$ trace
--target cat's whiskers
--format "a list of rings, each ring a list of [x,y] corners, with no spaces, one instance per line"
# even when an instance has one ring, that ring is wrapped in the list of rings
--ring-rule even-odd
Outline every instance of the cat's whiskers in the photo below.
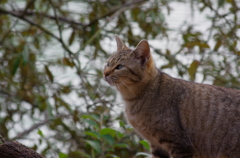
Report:
[[[121,86],[120,88],[119,84],[116,84],[118,90],[121,91]]]
[[[121,91],[119,90],[121,90],[119,84],[115,83],[114,82],[114,86],[116,86],[117,90]]]
[[[132,82],[125,80],[123,80],[125,84],[132,84]]]
[[[133,91],[126,85],[127,84],[122,81],[119,82],[122,83],[134,96],[137,97]]]

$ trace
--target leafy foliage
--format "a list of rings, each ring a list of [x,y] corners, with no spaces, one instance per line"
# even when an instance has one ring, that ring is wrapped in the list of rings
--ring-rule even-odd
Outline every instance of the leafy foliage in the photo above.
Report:
[[[174,0],[170,1],[164,0],[136,0],[130,1],[124,0],[118,1],[110,0],[106,1],[100,0],[82,0],[78,1],[72,0],[26,0],[12,1],[0,0],[0,134],[8,141],[17,140],[29,146],[47,157],[57,157],[61,158],[70,157],[84,157],[88,158],[99,157],[143,157],[148,156],[149,146],[147,142],[139,138],[130,126],[126,122],[122,113],[123,105],[118,99],[114,90],[109,87],[102,79],[102,70],[103,64],[107,57],[115,51],[114,34],[119,34],[129,46],[134,46],[142,39],[154,40],[159,41],[167,41],[166,47],[158,48],[152,44],[152,51],[155,57],[159,57],[158,67],[164,71],[174,71],[174,75],[189,80],[240,89],[239,31],[240,25],[239,17],[240,7],[236,0],[210,0],[186,1]],[[207,25],[201,29],[189,21],[174,29],[166,19],[174,13],[176,4],[184,4],[192,10],[192,19],[198,14],[205,14]],[[172,48],[170,41],[174,41],[177,46]]]

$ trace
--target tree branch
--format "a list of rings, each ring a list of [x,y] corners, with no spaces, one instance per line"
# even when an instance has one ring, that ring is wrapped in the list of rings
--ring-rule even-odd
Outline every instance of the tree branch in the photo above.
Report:
[[[0,135],[0,140],[1,140],[0,144],[5,143],[5,141],[1,134]]]
[[[18,134],[14,137],[10,140],[16,140],[22,138],[23,136],[28,134],[32,131],[40,127],[41,126],[42,126],[48,123],[50,121],[47,119],[42,122],[35,124],[31,127],[23,132],[22,132]]]
[[[3,158],[44,158],[44,157],[37,153],[33,150],[21,144],[16,141],[12,142],[8,142],[0,145],[0,157]]]
[[[14,137],[10,140],[15,140],[19,139],[28,134],[34,130],[44,125],[53,120],[53,119],[46,119],[45,120],[39,123],[35,124],[28,129],[18,134]],[[59,118],[68,117],[70,116],[68,115],[57,115],[54,119]]]
[[[32,11],[30,10],[20,10],[12,11],[2,10],[4,9],[0,8],[0,14],[11,14],[11,15],[16,17],[25,16],[33,16],[38,15],[54,20],[58,19],[59,21],[67,23],[72,27],[78,29],[80,28],[75,26],[77,26],[86,27],[91,25],[97,21],[99,20],[107,17],[118,11],[123,9],[124,8],[139,4],[148,1],[146,0],[136,0],[134,1],[125,3],[125,4],[118,6],[114,8],[108,12],[98,17],[87,24],[80,23],[73,20],[71,20],[61,16],[56,17],[56,16],[49,15],[45,13]]]
[[[16,14],[20,16],[35,16],[39,15],[39,16],[47,18],[53,20],[57,19],[56,18],[55,16],[49,15],[45,13],[41,12],[37,12],[29,10],[25,11],[26,10],[19,10],[13,11],[1,12],[1,7],[0,9],[0,13],[5,14],[10,14],[8,13]],[[65,17],[60,16],[56,17],[60,20],[59,21],[66,23],[69,23],[67,24],[71,25],[71,27],[78,29],[80,28],[75,26],[79,26],[84,27],[85,25],[85,24],[77,22],[73,20],[65,18]]]
[[[28,18],[18,14],[14,12],[5,10],[1,8],[0,9],[0,13],[12,15],[12,16],[22,20],[23,21],[24,21],[38,28],[45,33],[51,36],[62,44],[63,48],[70,54],[73,54],[73,52],[64,44],[62,39],[58,37],[54,34],[42,26],[29,19]]]
[[[108,12],[98,17],[90,22],[89,24],[85,25],[85,27],[89,26],[93,24],[98,21],[98,20],[103,19],[111,15],[119,10],[120,10],[126,7],[130,7],[130,6],[139,4],[148,1],[146,0],[136,0],[134,1],[125,3],[125,4],[118,6],[114,8]]]
[[[222,15],[220,14],[219,14],[218,10],[215,9],[211,6],[213,5],[204,1],[201,2],[206,6],[212,11],[216,14],[217,17],[224,19],[227,24],[228,24],[230,28],[232,28],[231,24],[227,18],[225,17],[228,15],[230,15],[230,12]]]

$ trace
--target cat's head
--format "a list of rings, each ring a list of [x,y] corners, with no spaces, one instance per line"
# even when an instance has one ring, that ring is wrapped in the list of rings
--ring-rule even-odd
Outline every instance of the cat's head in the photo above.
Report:
[[[135,49],[131,49],[127,47],[117,35],[114,37],[116,38],[117,48],[117,52],[108,58],[105,65],[104,70],[104,77],[107,82],[111,85],[115,86],[118,90],[122,88],[137,85],[138,83],[142,83],[148,81],[154,74],[155,76],[156,70],[155,65],[150,53],[149,43],[145,40],[141,40],[138,44]]]

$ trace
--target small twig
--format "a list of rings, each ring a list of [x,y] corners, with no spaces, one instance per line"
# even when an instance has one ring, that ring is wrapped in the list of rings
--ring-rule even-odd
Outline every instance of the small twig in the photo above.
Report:
[[[58,39],[61,44],[62,44],[63,48],[66,48],[64,49],[68,51],[67,52],[71,55],[75,54],[67,47],[67,46],[64,42],[62,36],[62,29],[60,25],[59,20],[58,18],[56,9],[52,1],[50,0],[50,2],[53,8],[55,19],[58,29],[59,33],[59,38]],[[73,63],[75,64],[74,61]]]
[[[58,28],[60,40],[62,41],[62,45],[65,45],[64,41],[63,43],[62,33],[62,29],[60,25],[59,20],[58,18],[56,9],[52,1],[53,0],[49,0],[50,4],[51,3],[53,10],[56,23]]]
[[[29,8],[34,5],[35,0],[31,0],[31,1],[27,3],[27,5],[22,14],[22,16],[25,16],[26,13]]]
[[[15,21],[14,21],[13,25],[9,28],[3,36],[1,40],[0,41],[0,45],[3,44],[4,40],[8,37],[9,33],[13,30],[11,29],[16,26],[18,22],[18,20],[17,20]]]
[[[1,140],[0,144],[5,143],[5,141],[1,134],[0,135],[0,140]]]
[[[43,121],[39,123],[35,124],[28,129],[18,134],[14,137],[10,140],[15,140],[19,139],[28,134],[34,130],[44,125],[53,120],[57,118],[69,117],[69,115],[59,115],[57,116],[53,119],[46,119]]]
[[[219,14],[218,10],[214,9],[211,4],[206,3],[208,2],[203,1],[202,2],[205,6],[209,7],[211,11],[212,11],[220,18],[224,19],[227,24],[228,24],[230,28],[232,28],[231,25],[231,24],[226,18],[227,15],[231,15],[229,13],[223,14],[224,15]]]

